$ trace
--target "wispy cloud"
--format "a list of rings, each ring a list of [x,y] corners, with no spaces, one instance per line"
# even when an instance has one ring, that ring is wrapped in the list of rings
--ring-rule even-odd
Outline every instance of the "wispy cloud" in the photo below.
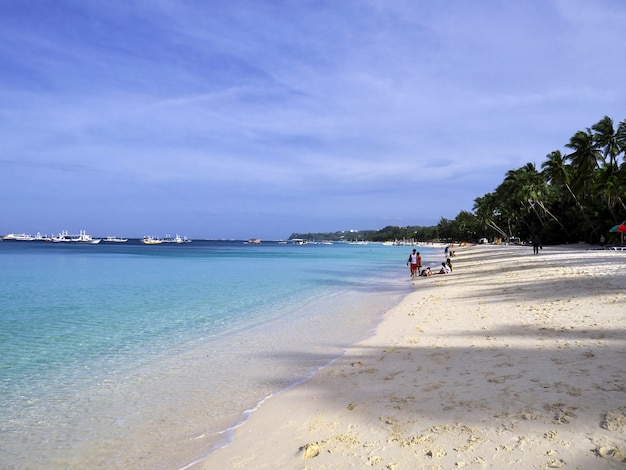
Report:
[[[206,224],[225,228],[218,236],[248,236],[236,228],[237,212],[262,214],[273,223],[262,230],[283,238],[305,220],[309,229],[358,223],[362,229],[393,223],[435,223],[442,216],[453,218],[461,209],[471,209],[474,198],[494,189],[506,172],[562,147],[576,130],[591,125],[607,114],[618,120],[624,119],[626,65],[619,59],[626,8],[619,0],[526,2],[428,2],[394,1],[290,2],[258,1],[79,3],[61,0],[54,2],[0,2],[0,103],[0,165],[12,165],[11,186],[31,184],[31,170],[49,171],[52,180],[59,171],[82,173],[80,185],[64,179],[69,192],[87,183],[94,193],[107,193],[107,186],[121,189],[106,204],[138,208],[137,217],[127,219],[129,234],[143,235],[142,225],[155,224],[141,197],[182,193],[187,199],[184,212],[168,201],[159,215],[172,223],[199,227],[193,213],[207,216]],[[36,187],[5,231],[36,229],[42,216]],[[89,210],[77,200],[67,209],[89,219]],[[228,224],[219,221],[229,213]]]

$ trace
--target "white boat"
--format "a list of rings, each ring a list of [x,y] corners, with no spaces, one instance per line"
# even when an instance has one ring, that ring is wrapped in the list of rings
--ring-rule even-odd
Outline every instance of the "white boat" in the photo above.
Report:
[[[71,238],[71,241],[77,243],[92,244],[96,244],[100,243],[101,239],[94,239],[91,235],[87,234],[85,230],[81,230],[78,237]]]
[[[162,243],[175,243],[179,244],[184,243],[190,243],[191,241],[186,237],[182,237],[179,235],[177,233],[175,237],[171,237],[170,235],[166,235],[166,237],[162,239]]]
[[[21,234],[10,233],[3,237],[3,240],[12,241],[31,241],[35,238],[31,236],[23,233]]]
[[[152,245],[161,244],[162,242],[162,240],[151,236],[145,236],[144,238],[143,236],[142,242],[143,244]]]
[[[51,241],[51,237],[46,236],[48,235],[43,235],[39,232],[37,232],[36,236],[32,239],[35,241],[40,241],[49,242]]]
[[[126,238],[120,238],[113,236],[109,236],[102,240],[106,242],[119,243],[124,243],[128,241],[128,239]]]
[[[67,242],[71,242],[72,240],[70,236],[69,235],[67,230],[64,230],[56,236],[52,236],[51,241],[55,243]]]
[[[250,239],[246,242],[243,243],[245,244],[250,244],[257,245],[262,243],[262,240],[258,238],[254,238],[256,239]]]

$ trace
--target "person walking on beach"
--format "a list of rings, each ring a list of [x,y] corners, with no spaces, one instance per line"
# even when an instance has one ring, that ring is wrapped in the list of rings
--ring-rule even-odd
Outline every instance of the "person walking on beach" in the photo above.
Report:
[[[540,239],[538,235],[534,235],[532,240],[533,248],[533,254],[537,254],[539,253],[539,249],[542,248],[541,245]]]
[[[412,279],[413,278],[415,278],[417,272],[418,260],[418,254],[416,253],[416,249],[413,249],[413,250],[409,257],[407,261],[407,265],[410,265],[410,270]]]

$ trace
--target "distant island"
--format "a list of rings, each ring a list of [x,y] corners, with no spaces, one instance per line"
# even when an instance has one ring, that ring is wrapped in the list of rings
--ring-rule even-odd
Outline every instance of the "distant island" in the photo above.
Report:
[[[289,240],[299,239],[310,240],[324,240],[336,242],[351,242],[364,240],[376,242],[381,242],[397,240],[411,240],[430,241],[438,238],[438,226],[427,227],[413,226],[408,227],[388,226],[379,230],[352,230],[327,232],[291,233]]]

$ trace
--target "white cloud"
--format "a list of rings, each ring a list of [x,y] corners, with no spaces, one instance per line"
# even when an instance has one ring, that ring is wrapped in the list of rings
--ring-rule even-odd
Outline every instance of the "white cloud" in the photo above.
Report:
[[[185,211],[169,210],[162,215],[184,224],[206,209],[206,199],[211,197],[213,225],[227,212],[250,211],[298,221],[301,208],[307,208],[307,223],[325,225],[357,220],[373,229],[386,222],[435,223],[442,216],[453,218],[460,209],[470,209],[474,198],[494,189],[507,171],[532,161],[538,164],[550,151],[563,147],[573,133],[608,115],[623,120],[625,67],[619,56],[625,8],[620,2],[464,2],[450,3],[401,1],[286,3],[248,1],[189,3],[162,0],[154,3],[128,2],[108,5],[62,2],[46,3],[36,11],[12,2],[0,4],[0,60],[9,65],[0,74],[5,85],[0,92],[0,150],[3,162],[23,162],[22,172],[11,166],[9,185],[0,173],[0,198],[12,187],[31,184],[34,171],[69,185],[103,193],[112,185],[121,189],[108,203],[143,208],[142,194],[154,196],[179,191],[186,196]],[[37,187],[6,231],[38,230]],[[138,217],[128,219],[128,230],[143,235],[142,224],[154,224],[149,211],[138,210]],[[426,201],[413,198],[414,188],[438,188]],[[74,185],[68,174],[77,173]],[[77,201],[71,210],[82,211]]]

